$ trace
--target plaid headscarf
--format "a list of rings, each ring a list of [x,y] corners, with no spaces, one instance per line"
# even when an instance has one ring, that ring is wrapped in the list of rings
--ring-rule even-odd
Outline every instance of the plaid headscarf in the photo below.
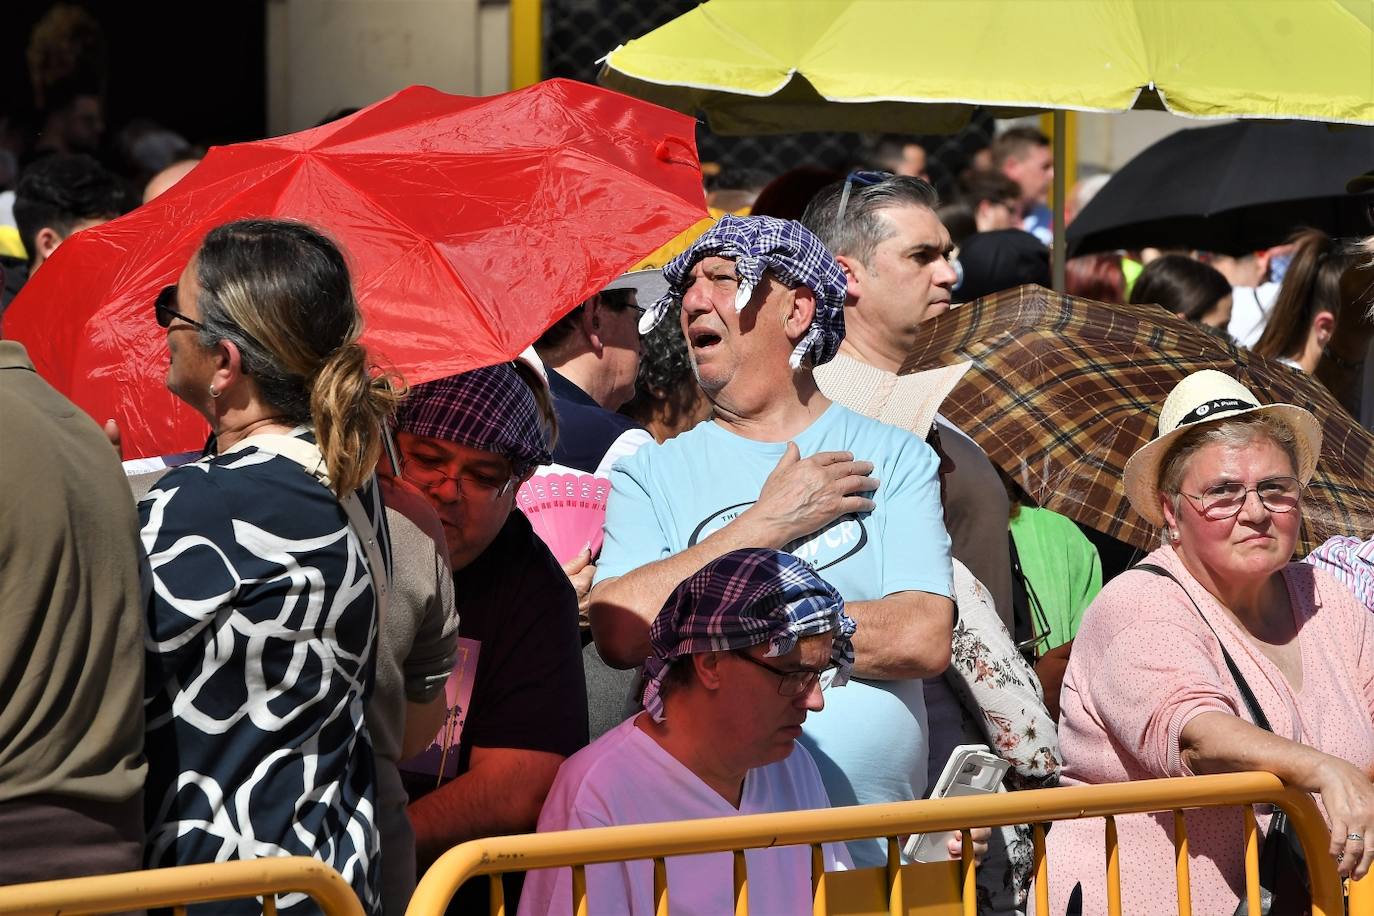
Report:
[[[822,365],[834,356],[844,336],[844,306],[848,282],[836,260],[817,237],[799,222],[766,216],[725,216],[662,269],[669,291],[646,311],[640,325],[640,334],[649,332],[686,292],[690,271],[701,259],[712,256],[734,259],[740,280],[735,305],[742,312],[767,270],[788,286],[805,285],[816,294],[816,311],[811,327],[790,356],[791,367],[798,368],[804,356],[810,353],[812,366]]]
[[[831,685],[840,686],[847,681],[854,659],[851,639],[857,624],[844,612],[844,601],[834,588],[818,576],[808,564],[790,553],[771,549],[753,548],[732,551],[714,560],[675,588],[649,629],[652,655],[645,662],[646,685],[642,704],[656,721],[663,721],[662,684],[674,659],[712,651],[733,651],[768,642],[767,658],[790,652],[800,638],[835,632],[831,658],[837,669]]]
[[[478,449],[503,455],[511,461],[518,475],[536,465],[550,463],[551,455],[536,401],[528,386],[509,363],[501,363],[413,386],[397,412],[397,428],[409,433],[447,440]]]

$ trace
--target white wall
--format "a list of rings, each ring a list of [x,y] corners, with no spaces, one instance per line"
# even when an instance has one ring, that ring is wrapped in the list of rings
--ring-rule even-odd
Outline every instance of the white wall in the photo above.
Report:
[[[1222,121],[1205,121],[1186,118],[1159,111],[1130,111],[1122,113],[1080,113],[1078,117],[1078,160],[1081,165],[1093,165],[1115,171],[1148,146],[1177,130],[1217,124]]]
[[[363,107],[407,86],[422,83],[455,94],[484,95],[506,90],[508,79],[508,9],[506,4],[468,0],[270,0],[267,9],[268,111],[269,134],[278,135],[310,127],[339,107]]]

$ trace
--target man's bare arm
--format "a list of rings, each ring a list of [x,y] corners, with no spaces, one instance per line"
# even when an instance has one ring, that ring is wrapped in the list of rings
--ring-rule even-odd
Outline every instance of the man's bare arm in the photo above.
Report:
[[[741,516],[691,548],[595,585],[589,596],[590,629],[600,655],[608,665],[621,668],[633,668],[643,663],[650,653],[647,629],[670,593],[682,581],[713,560],[733,550],[749,547],[781,547]]]
[[[674,588],[709,562],[733,550],[752,547],[778,548],[819,530],[844,515],[873,511],[874,503],[869,497],[879,482],[870,477],[873,467],[870,462],[856,460],[847,452],[819,453],[802,460],[795,443],[789,443],[781,460],[765,482],[757,502],[724,527],[692,547],[595,586],[589,597],[591,630],[601,657],[612,666],[626,668],[640,665],[649,654],[648,627]]]
[[[854,639],[855,675],[871,680],[901,680],[939,676],[950,665],[954,601],[941,595],[917,591],[904,591],[875,600],[846,603],[846,611],[858,624]]]
[[[419,703],[407,702],[405,708],[405,719],[400,760],[406,760],[423,752],[431,745],[443,726],[448,710],[445,692],[441,689],[436,697],[428,703]]]
[[[519,749],[473,747],[467,772],[410,805],[408,811],[416,836],[417,865],[422,870],[450,848],[471,839],[533,831],[546,796],[564,757],[556,753]]]

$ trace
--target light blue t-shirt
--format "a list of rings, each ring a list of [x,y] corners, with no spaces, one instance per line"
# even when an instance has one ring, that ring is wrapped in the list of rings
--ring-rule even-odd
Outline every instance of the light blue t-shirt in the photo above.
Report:
[[[914,435],[833,404],[794,440],[803,458],[824,451],[847,451],[874,464],[877,481],[874,512],[844,517],[788,549],[805,560],[848,601],[864,601],[912,590],[953,597],[952,570],[937,477],[938,458],[930,447]],[[759,442],[736,435],[710,420],[658,446],[648,445],[613,466],[603,548],[597,567],[596,582],[616,577],[695,545],[748,509],[785,451],[786,443]],[[927,722],[921,681],[872,681],[853,679],[846,686],[825,692],[825,709],[808,717],[802,742],[816,760],[833,806],[912,800],[924,796],[927,778]],[[857,868],[884,864],[887,856],[881,840],[848,844]]]

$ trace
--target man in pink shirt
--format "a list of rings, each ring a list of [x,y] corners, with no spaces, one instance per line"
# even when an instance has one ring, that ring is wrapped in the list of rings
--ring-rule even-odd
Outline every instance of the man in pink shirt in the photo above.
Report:
[[[844,685],[852,665],[854,622],[845,614],[841,595],[795,555],[773,549],[749,548],[727,552],[678,585],[652,624],[643,713],[622,723],[567,760],[558,773],[539,819],[540,832],[829,807],[829,802],[812,756],[795,741],[808,714],[824,707],[823,687]],[[747,850],[750,911],[795,914],[811,910],[810,852],[807,846]],[[670,908],[674,914],[733,912],[733,859],[729,852],[667,859]],[[655,913],[652,863],[638,860],[587,866],[587,904],[591,913]],[[529,873],[518,913],[529,916],[572,912],[571,875],[567,868]],[[824,844],[827,871],[852,867],[844,844]]]

